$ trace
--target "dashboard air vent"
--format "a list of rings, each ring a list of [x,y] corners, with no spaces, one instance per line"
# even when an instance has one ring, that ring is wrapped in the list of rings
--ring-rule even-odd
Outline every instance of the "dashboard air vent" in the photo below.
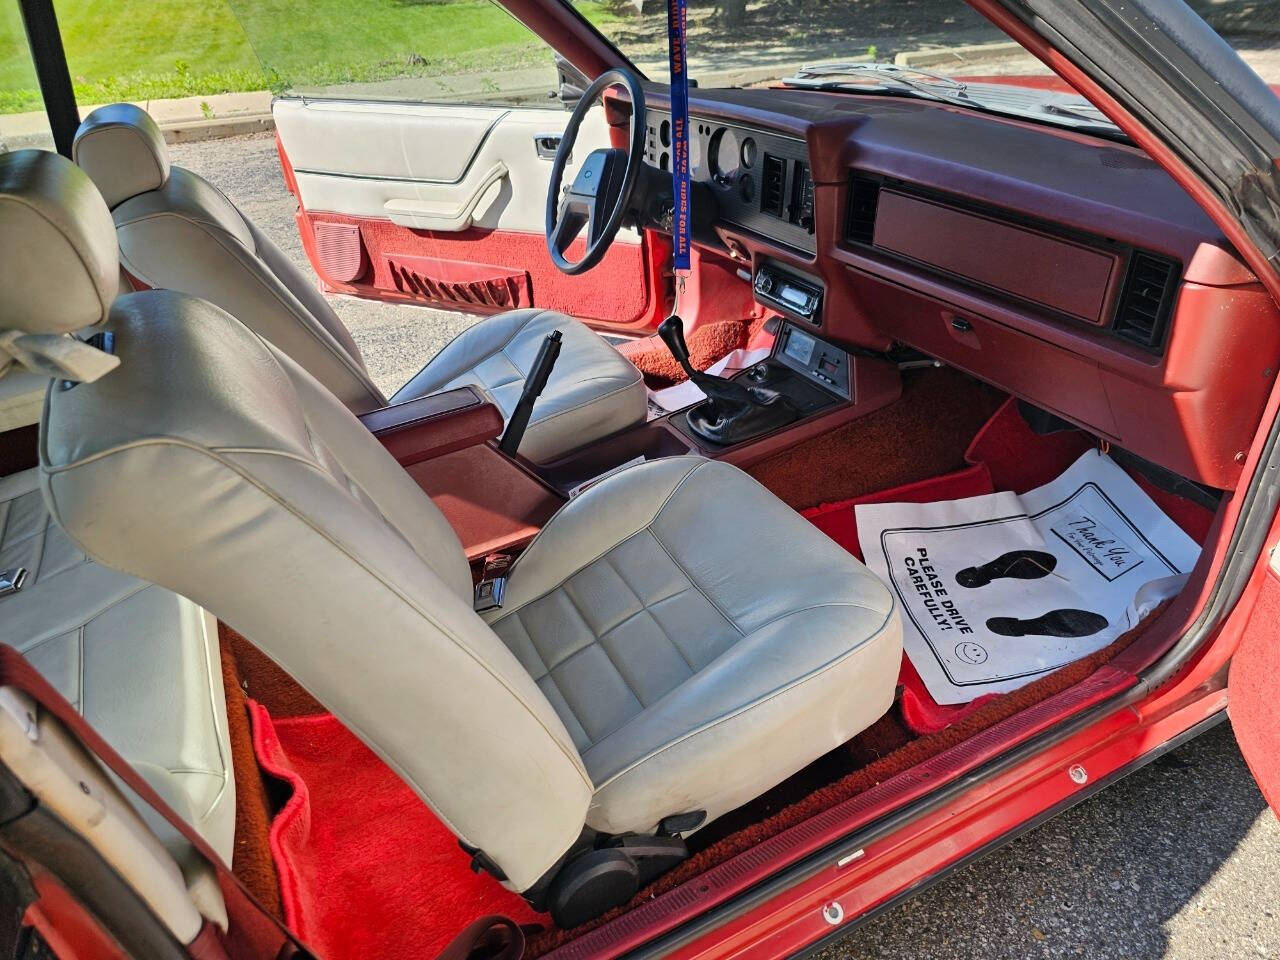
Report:
[[[873,243],[876,217],[880,190],[879,181],[866,177],[854,175],[851,182],[846,237],[853,242],[868,245]]]
[[[1130,260],[1116,310],[1113,332],[1118,336],[1146,347],[1158,347],[1161,343],[1172,306],[1178,266],[1172,261],[1136,250]]]
[[[782,218],[784,212],[787,165],[784,159],[765,153],[763,160],[761,195],[761,212],[768,213]]]

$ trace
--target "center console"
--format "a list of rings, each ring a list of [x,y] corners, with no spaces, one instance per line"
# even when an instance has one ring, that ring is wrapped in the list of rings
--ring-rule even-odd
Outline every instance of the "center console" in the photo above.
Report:
[[[690,427],[690,416],[701,404],[655,416],[644,424],[548,464],[537,465],[535,470],[551,485],[565,494],[604,473],[632,461],[690,454],[728,461],[745,468],[796,444],[836,428],[898,399],[901,390],[898,367],[878,358],[853,354],[825,341],[797,323],[781,321],[769,357],[729,378],[732,383],[774,391],[796,409],[796,417],[783,425],[734,443],[720,444],[708,441]]]
[[[699,429],[698,418],[707,405],[705,401],[685,411],[678,411],[670,416],[670,424],[702,448],[713,451],[756,441],[771,433],[848,402],[852,395],[850,358],[846,352],[791,324],[784,324],[777,337],[774,350],[770,357],[731,377],[730,382],[775,396],[793,411],[792,418],[771,428],[738,436],[727,444]]]
[[[365,413],[360,419],[444,513],[459,536],[468,557],[477,561],[494,551],[508,551],[529,540],[567,499],[612,471],[639,461],[697,454],[745,467],[879,408],[899,397],[900,383],[896,366],[880,359],[850,353],[826,341],[800,323],[780,320],[769,357],[729,378],[709,378],[727,385],[732,396],[753,392],[787,408],[786,418],[752,420],[748,425],[762,428],[724,443],[711,442],[691,427],[691,419],[711,401],[704,400],[680,410],[652,415],[648,421],[546,464],[505,455],[498,446],[504,418],[485,391],[469,386]]]

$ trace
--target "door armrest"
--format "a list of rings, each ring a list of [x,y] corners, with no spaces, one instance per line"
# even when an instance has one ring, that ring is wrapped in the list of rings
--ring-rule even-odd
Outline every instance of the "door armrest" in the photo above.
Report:
[[[500,437],[505,421],[500,410],[482,389],[469,385],[381,408],[362,415],[358,418],[396,459],[400,464],[405,466],[436,458],[463,448],[482,444]]]
[[[384,211],[394,224],[405,227],[440,232],[458,232],[470,228],[483,199],[490,194],[491,188],[509,175],[505,162],[498,161],[479,178],[468,194],[460,200],[453,199],[455,188],[451,185],[445,188],[449,194],[441,199],[423,199],[421,193],[430,191],[432,185],[417,188],[418,198],[393,198],[385,202]]]

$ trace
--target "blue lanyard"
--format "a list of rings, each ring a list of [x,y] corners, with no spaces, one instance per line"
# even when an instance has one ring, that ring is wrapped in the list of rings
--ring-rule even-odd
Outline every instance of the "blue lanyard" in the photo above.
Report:
[[[672,165],[674,270],[678,272],[690,270],[690,178],[687,51],[686,46],[686,26],[687,0],[668,0],[668,28],[670,75]]]

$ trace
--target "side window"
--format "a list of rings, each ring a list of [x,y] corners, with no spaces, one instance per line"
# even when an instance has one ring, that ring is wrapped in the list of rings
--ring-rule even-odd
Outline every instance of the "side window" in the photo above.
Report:
[[[555,54],[545,42],[491,0],[367,0],[361,3],[321,0],[292,3],[229,0],[274,92],[357,99],[560,107]]]
[[[54,145],[18,4],[13,2],[0,2],[0,151],[34,147],[52,150]]]

